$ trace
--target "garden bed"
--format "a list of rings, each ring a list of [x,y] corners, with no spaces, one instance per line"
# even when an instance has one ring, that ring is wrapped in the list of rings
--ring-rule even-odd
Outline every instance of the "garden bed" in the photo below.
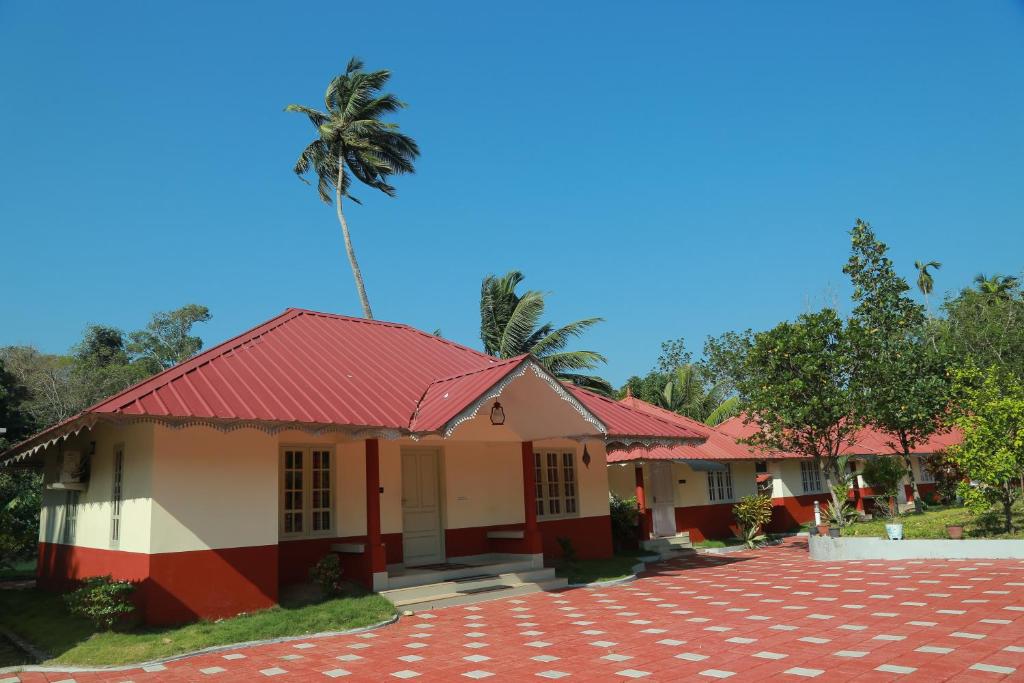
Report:
[[[386,620],[394,615],[394,605],[376,594],[363,594],[328,600],[311,602],[307,599],[284,600],[280,606],[214,622],[204,621],[173,628],[140,628],[129,631],[97,632],[90,622],[67,613],[61,596],[35,589],[0,591],[0,624],[51,655],[47,663],[86,666],[102,666],[152,661],[211,647],[251,641],[361,628]]]
[[[641,562],[640,557],[650,556],[652,553],[639,553],[635,554],[622,554],[606,559],[580,560],[570,564],[561,566],[556,569],[556,575],[567,578],[570,584],[583,584],[607,581],[632,576],[634,566]]]
[[[973,516],[967,508],[952,506],[933,506],[921,513],[908,513],[893,520],[903,524],[903,533],[905,539],[949,539],[945,528],[949,525],[959,525],[964,527],[963,538],[968,539],[1024,539],[1024,534],[1020,530],[1024,529],[1024,501],[1015,505],[1014,512],[1015,526],[1018,531],[1012,534],[1005,533],[1002,526],[1003,522],[1001,513],[995,510],[982,515]],[[869,521],[856,522],[845,527],[842,531],[843,537],[869,537],[886,538],[885,526],[886,520],[877,518]]]

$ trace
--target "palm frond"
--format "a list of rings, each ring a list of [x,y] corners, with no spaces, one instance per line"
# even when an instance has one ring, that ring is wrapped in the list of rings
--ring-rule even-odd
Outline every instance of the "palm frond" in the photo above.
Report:
[[[604,396],[611,397],[614,393],[614,389],[608,381],[598,376],[594,376],[574,373],[560,373],[556,376],[561,380],[589,390]]]
[[[606,362],[606,358],[598,352],[582,350],[584,351],[568,351],[536,357],[550,371],[555,374],[571,370],[595,369],[598,365]]]
[[[739,398],[734,396],[727,399],[720,404],[704,419],[704,423],[710,426],[715,426],[734,416],[739,415],[742,411],[742,406]]]
[[[569,323],[556,330],[550,331],[532,345],[531,352],[539,356],[564,349],[573,338],[578,338],[594,325],[603,322],[604,318],[594,317]]]

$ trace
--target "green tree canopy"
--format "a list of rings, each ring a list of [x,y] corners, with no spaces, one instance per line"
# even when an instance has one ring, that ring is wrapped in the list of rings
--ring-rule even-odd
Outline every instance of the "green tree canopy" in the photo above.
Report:
[[[848,329],[835,310],[827,308],[820,311],[801,315],[793,322],[784,322],[767,331],[730,337],[728,354],[748,418],[760,427],[748,443],[769,451],[795,452],[813,457],[816,465],[822,468],[831,490],[835,509],[840,509],[841,503],[833,488],[845,480],[845,474],[840,471],[840,456],[859,426],[851,382],[856,369],[857,358]]]
[[[915,447],[943,429],[949,394],[945,363],[926,326],[924,308],[908,296],[911,287],[896,273],[892,262],[887,255],[887,246],[876,237],[870,225],[858,219],[851,231],[851,255],[843,270],[851,278],[855,307],[849,323],[850,338],[857,362],[852,384],[858,412],[864,422],[891,436],[888,443],[894,454],[901,456],[907,475],[910,479],[916,501],[920,498],[910,459]]]
[[[603,355],[594,351],[565,349],[573,340],[604,319],[597,317],[583,319],[558,327],[549,322],[541,322],[545,308],[544,293],[530,289],[520,294],[515,290],[525,277],[518,271],[511,271],[503,276],[488,275],[482,282],[480,300],[480,333],[485,353],[501,358],[510,358],[527,353],[533,354],[555,377],[607,395],[613,390],[606,380],[579,371],[593,369],[607,361]]]
[[[946,301],[943,307],[946,314],[946,320],[938,329],[940,347],[953,364],[970,362],[981,368],[996,366],[1011,372],[1019,379],[1024,380],[1024,297],[1018,284],[1001,293],[983,292],[972,289],[965,289],[957,296]]]
[[[209,321],[212,317],[207,306],[189,304],[175,310],[155,313],[145,329],[130,333],[127,351],[132,354],[134,362],[142,364],[149,375],[169,368],[194,356],[201,350],[203,343],[201,338],[190,334],[195,324]]]
[[[1014,532],[1012,510],[1013,504],[1021,496],[1020,481],[1024,474],[1024,384],[1015,376],[994,366],[985,371],[970,366],[955,371],[954,388],[958,399],[956,423],[963,431],[962,443],[949,449],[949,456],[978,487],[962,484],[959,492],[975,511],[983,511],[995,503],[1003,507],[1005,532]]]

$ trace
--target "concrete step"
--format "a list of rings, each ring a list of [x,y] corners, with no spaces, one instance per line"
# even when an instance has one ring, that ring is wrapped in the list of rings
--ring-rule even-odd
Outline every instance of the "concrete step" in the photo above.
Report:
[[[417,587],[424,590],[409,593],[407,588],[396,591],[385,591],[380,593],[401,610],[424,611],[449,606],[469,604],[491,600],[524,595],[547,590],[557,590],[567,586],[567,579],[559,577],[544,578],[536,581],[517,581],[514,576],[499,577],[488,580],[483,577],[466,583],[469,585],[452,585],[453,581],[435,585]]]
[[[670,537],[661,537],[643,541],[642,545],[645,550],[683,549],[693,548],[688,531],[684,532],[676,536]]]
[[[414,568],[406,570],[403,574],[389,576],[388,582],[389,590],[447,582],[464,578],[485,575],[490,576],[508,573],[527,572],[537,569],[533,560],[511,560],[504,562],[500,562],[477,566],[469,566],[453,569],[430,571],[421,571]]]
[[[555,578],[555,571],[552,567],[533,570],[495,574],[490,572],[477,574],[452,580],[399,588],[391,588],[380,593],[393,602],[400,601],[414,601],[420,597],[441,594],[469,592],[498,585],[512,585],[550,580]]]

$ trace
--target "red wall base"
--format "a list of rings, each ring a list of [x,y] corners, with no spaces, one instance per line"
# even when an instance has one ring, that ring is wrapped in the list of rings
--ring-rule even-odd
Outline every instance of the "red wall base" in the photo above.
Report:
[[[814,501],[818,500],[820,506],[832,499],[829,493],[818,493],[792,497],[776,498],[772,500],[773,507],[772,518],[766,531],[777,533],[789,532],[814,519]]]
[[[283,541],[279,543],[278,570],[280,585],[288,585],[310,581],[309,571],[318,561],[331,552],[330,546],[337,543],[366,543],[366,536],[352,536],[348,537],[329,537]],[[369,588],[373,586],[367,554],[344,554],[339,554],[344,578]],[[402,535],[398,533],[382,534],[382,540],[385,546],[387,564],[401,563],[403,556]]]
[[[278,596],[277,545],[148,555],[140,553],[44,543],[40,543],[37,582],[42,589],[61,591],[70,589],[77,580],[93,576],[110,575],[116,579],[137,582],[136,602],[143,622],[155,625],[184,623],[201,618],[212,619],[233,616],[241,612],[267,608],[276,604]]]
[[[709,539],[721,539],[734,537],[738,532],[737,526],[732,513],[732,503],[722,503],[698,506],[680,507],[675,508],[677,532],[689,532],[691,541],[697,542]]]
[[[538,525],[543,539],[543,552],[546,558],[560,558],[563,554],[557,538],[568,538],[579,559],[599,559],[612,557],[613,551],[610,515],[602,516],[570,518],[546,521],[540,521]]]

